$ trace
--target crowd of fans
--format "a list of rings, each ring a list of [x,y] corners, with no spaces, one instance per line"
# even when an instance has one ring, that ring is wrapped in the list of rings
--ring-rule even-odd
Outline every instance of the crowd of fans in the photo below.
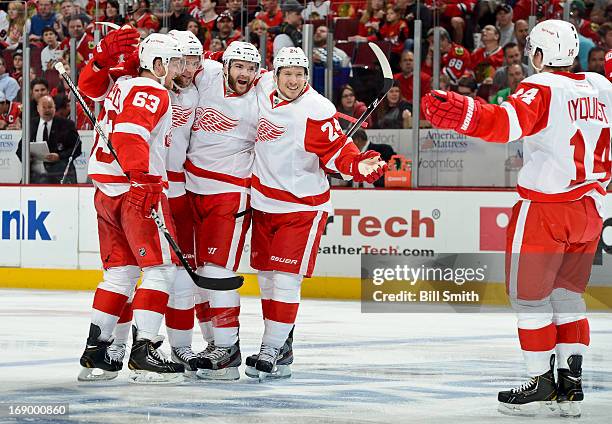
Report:
[[[358,116],[375,93],[367,73],[359,72],[376,64],[363,50],[367,41],[376,42],[388,54],[396,82],[387,97],[368,121],[368,128],[406,128],[410,126],[413,107],[414,21],[418,18],[422,20],[421,94],[426,93],[433,85],[433,27],[440,27],[441,66],[438,87],[472,96],[480,102],[501,103],[532,70],[524,54],[530,13],[538,20],[562,18],[566,0],[425,0],[418,3],[413,0],[217,0],[145,0],[131,1],[99,0],[97,9],[95,0],[38,0],[26,2],[12,1],[0,3],[0,129],[20,129],[24,41],[31,47],[30,88],[32,118],[37,117],[37,100],[49,94],[54,99],[56,115],[69,116],[71,92],[65,87],[54,68],[58,61],[70,69],[70,40],[75,40],[77,71],[92,57],[95,29],[105,36],[112,28],[94,22],[105,22],[120,25],[128,23],[136,27],[143,38],[152,32],[176,29],[192,31],[202,42],[206,50],[221,51],[235,40],[247,39],[259,47],[262,42],[266,43],[266,62],[271,65],[275,52],[286,46],[302,46],[302,23],[312,23],[315,28],[313,39],[314,86],[322,91],[323,71],[327,63],[327,33],[333,28],[334,99],[340,112],[349,116]],[[586,70],[603,73],[605,52],[612,48],[612,0],[573,0],[570,7],[570,19],[580,33],[580,53],[574,65],[574,71]],[[78,107],[76,125],[78,129],[91,129],[91,125]],[[24,26],[29,32],[29,40],[23,40]]]

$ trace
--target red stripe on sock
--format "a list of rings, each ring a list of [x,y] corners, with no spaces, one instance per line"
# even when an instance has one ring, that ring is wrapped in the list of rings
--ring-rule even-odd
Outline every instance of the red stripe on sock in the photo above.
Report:
[[[590,343],[590,332],[588,320],[585,318],[577,321],[556,326],[557,332],[556,339],[557,343],[579,343],[588,346]]]
[[[239,319],[240,307],[225,307],[221,308],[210,308],[212,326],[216,328],[231,328],[239,326]]]
[[[124,307],[118,322],[118,324],[121,324],[131,322],[133,318],[133,315],[132,302],[127,302]]]
[[[166,312],[169,295],[166,293],[161,291],[149,289],[138,288],[133,300],[133,310],[146,310],[159,313],[163,315]]]
[[[205,303],[197,304],[195,306],[195,310],[196,316],[199,322],[207,322],[211,321],[212,316],[211,315],[209,302],[203,302]]]
[[[194,320],[194,309],[192,308],[184,310],[180,309],[176,309],[169,307],[166,309],[165,319],[167,327],[177,330],[190,330],[193,328]]]
[[[95,292],[93,304],[93,309],[112,315],[119,317],[128,299],[128,296],[99,288]]]
[[[262,314],[264,318],[267,318],[270,312],[269,313],[270,307],[270,299],[261,299],[262,310]]]
[[[532,351],[536,352],[547,351],[554,349],[556,344],[556,326],[552,323],[545,327],[537,329],[523,329],[519,328],[518,331],[521,348],[526,351]]]
[[[294,323],[296,318],[299,305],[299,303],[287,303],[274,300],[270,299],[265,307],[264,314],[264,318],[269,319],[273,321],[290,324]],[[262,301],[262,306],[264,305]]]

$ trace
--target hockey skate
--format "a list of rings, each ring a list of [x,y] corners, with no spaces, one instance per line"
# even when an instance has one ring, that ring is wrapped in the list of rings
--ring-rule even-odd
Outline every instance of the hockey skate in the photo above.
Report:
[[[581,408],[580,403],[584,398],[584,394],[582,388],[582,355],[573,355],[568,358],[568,364],[569,368],[558,368],[557,395],[557,400],[560,411],[561,417],[580,417],[581,413]]]
[[[188,377],[194,377],[200,363],[200,359],[198,355],[192,351],[191,346],[181,346],[179,347],[171,347],[171,360],[184,366],[185,370],[184,374]]]
[[[91,324],[85,350],[80,359],[80,363],[83,367],[77,378],[79,382],[86,382],[105,381],[115,379],[122,368],[126,345],[112,345],[112,340],[108,341],[102,341],[98,339],[101,333],[99,326]],[[124,346],[122,351],[121,346]]]
[[[176,363],[167,359],[163,352],[159,349],[164,340],[163,336],[157,336],[151,340],[143,339],[137,339],[137,330],[133,325],[132,329],[133,337],[133,342],[130,356],[128,364],[129,369],[133,371],[128,381],[139,384],[173,384],[183,381],[183,374],[186,368],[180,363]]]
[[[498,397],[499,404],[498,411],[504,414],[511,415],[533,416],[548,415],[557,410],[556,400],[557,398],[557,389],[554,376],[554,361],[555,355],[551,355],[550,366],[550,370],[543,374],[532,378],[527,382],[516,388],[506,391],[499,392]]]
[[[258,378],[261,382],[267,378],[278,379],[291,377],[291,370],[290,366],[293,362],[293,353],[292,349],[293,335],[293,328],[287,339],[276,356],[275,360],[271,363],[272,357],[272,347],[266,346],[262,344],[259,354],[255,354],[247,357],[246,362],[245,374],[249,377],[254,378]],[[267,353],[269,351],[270,355],[261,356],[265,349]],[[259,368],[257,367],[260,357],[262,360]],[[269,369],[272,371],[267,371]]]
[[[208,380],[237,380],[241,377],[238,368],[241,364],[241,354],[238,340],[233,346],[227,347],[216,346],[208,353],[201,357],[199,368],[196,373],[197,378]]]

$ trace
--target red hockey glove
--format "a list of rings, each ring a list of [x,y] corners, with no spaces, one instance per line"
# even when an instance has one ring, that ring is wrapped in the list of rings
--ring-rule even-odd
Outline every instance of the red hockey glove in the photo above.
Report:
[[[161,177],[147,174],[135,171],[129,173],[130,183],[130,189],[125,200],[142,211],[142,216],[146,218],[150,217],[151,211],[153,209],[157,209],[160,201],[163,189]]]
[[[137,30],[128,25],[124,25],[122,28],[112,31],[101,40],[95,48],[93,52],[93,60],[96,65],[102,68],[116,65],[121,55],[130,55],[137,47],[140,40],[140,36]]]
[[[204,59],[207,59],[219,62],[222,62],[223,53],[225,52],[221,51],[215,52],[209,51],[204,51],[203,55]]]
[[[388,166],[385,162],[380,160],[380,153],[371,150],[366,151],[366,152],[358,154],[353,160],[351,166],[351,173],[354,182],[363,182],[372,183],[379,179],[384,173],[387,170]]]
[[[480,117],[481,107],[480,103],[469,97],[464,96],[454,92],[448,92],[437,90],[433,90],[424,96],[422,103],[422,110],[426,118],[435,128],[451,129],[464,134],[470,134],[476,127]]]

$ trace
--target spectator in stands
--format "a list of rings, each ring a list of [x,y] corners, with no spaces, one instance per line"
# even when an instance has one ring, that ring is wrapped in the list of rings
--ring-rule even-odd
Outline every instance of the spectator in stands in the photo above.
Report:
[[[49,95],[49,86],[47,80],[43,78],[33,78],[30,83],[31,88],[30,99],[30,113],[32,118],[38,116],[38,108],[37,110],[38,101],[43,97]]]
[[[434,2],[433,0],[427,0],[426,3],[434,12],[437,10],[441,17],[440,20],[442,26],[451,28],[453,36],[452,39],[455,43],[463,44],[464,40],[464,35],[466,28],[466,17],[472,14],[477,2],[476,0],[439,0]]]
[[[14,51],[12,55],[13,63],[13,72],[10,73],[10,76],[16,80],[21,87],[23,76],[23,51],[20,49]],[[17,98],[21,98],[21,96],[17,95]]]
[[[338,113],[357,119],[366,111],[367,107],[363,102],[357,100],[355,92],[352,86],[345,84],[337,91],[338,94],[335,103]],[[339,114],[339,121],[343,130],[347,130],[352,125],[352,121],[343,118]],[[373,120],[372,115],[365,120],[369,128],[372,128]]]
[[[398,0],[396,4],[401,6],[405,4],[404,9],[403,16],[408,25],[409,34],[414,34],[414,22],[417,16],[417,10],[418,10],[422,24],[421,23],[422,34],[427,34],[433,25],[431,10],[422,2],[417,3],[417,0]],[[406,39],[406,46],[409,50],[413,50],[413,38]]]
[[[382,160],[388,163],[392,156],[396,154],[392,146],[382,143],[371,143],[368,139],[366,131],[362,129],[358,129],[353,136],[353,141],[362,153],[368,150],[372,150],[379,153]],[[372,184],[376,187],[384,187],[384,178],[381,178]]]
[[[484,98],[477,96],[477,92],[478,86],[475,79],[470,76],[466,76],[459,79],[457,86],[457,92],[462,95],[470,97],[485,105],[487,102]]]
[[[70,42],[71,38],[76,40],[77,61],[77,68],[79,69],[85,65],[93,56],[93,51],[95,44],[92,36],[86,33],[84,23],[81,18],[77,16],[72,16],[69,21],[69,37],[65,38],[60,45],[61,50],[69,50]]]
[[[493,78],[493,85],[492,89],[494,92],[508,87],[508,67],[513,64],[521,64],[525,76],[529,75],[530,71],[528,66],[522,63],[522,56],[518,45],[512,42],[505,45],[503,49],[505,65],[497,69]]]
[[[234,20],[235,26],[240,28],[242,33],[249,22],[248,9],[248,2],[245,3],[243,0],[226,0],[226,11],[233,15],[232,16]]]
[[[133,26],[137,28],[142,28],[147,29],[149,33],[159,31],[160,27],[160,22],[156,15],[151,12],[151,4],[150,0],[139,0],[136,4],[130,18]]]
[[[448,76],[452,84],[456,84],[459,78],[465,74],[472,72],[472,62],[470,52],[462,45],[451,42],[449,33],[444,29],[440,27],[440,48],[442,73]],[[428,52],[422,67],[422,71],[433,76],[433,58],[434,54],[433,47],[434,27],[427,34],[427,39],[429,47]]]
[[[186,30],[187,24],[189,20],[190,16],[185,7],[183,0],[172,0],[172,12],[169,17],[169,23],[168,21],[169,30],[175,29],[181,31]]]
[[[42,162],[32,160],[30,170],[30,182],[36,184],[58,184],[62,178],[73,150],[79,139],[78,133],[73,122],[67,119],[55,116],[56,109],[53,99],[49,96],[43,96],[38,103],[39,116],[31,120],[30,142],[46,142],[50,152]],[[76,184],[76,170],[71,162],[66,183]],[[21,140],[17,150],[17,155],[21,160]],[[74,157],[78,157],[81,153],[80,145],[74,153]]]
[[[0,42],[0,46],[2,50],[8,50],[10,51],[18,49],[22,49],[23,33],[23,25],[18,22],[14,22],[9,25],[8,35],[4,41]]]
[[[356,19],[363,10],[359,9],[364,9],[363,5],[366,1],[344,0],[335,0],[331,2],[331,9],[335,17]]]
[[[52,88],[50,95],[54,100],[56,108],[56,115],[68,119],[70,116],[71,110],[70,105],[73,94],[64,79],[61,80],[56,87]],[[78,130],[92,130],[92,124],[85,114],[83,108],[76,102],[76,126]],[[94,103],[89,97],[83,97],[90,110],[94,110]],[[65,64],[64,67],[67,72],[69,72],[70,68],[69,64]]]
[[[218,18],[219,16],[216,12],[217,1],[205,0],[201,0],[198,7],[194,8],[191,12],[191,16],[192,16],[199,20],[200,25],[204,28],[206,28],[209,32],[213,32],[217,30]]]
[[[113,23],[117,25],[122,26],[125,22],[124,17],[119,14],[119,2],[116,0],[107,0],[105,9],[104,10],[104,16],[103,21]]]
[[[513,93],[516,91],[518,84],[527,76],[521,63],[515,63],[507,66],[507,87],[500,89],[492,98],[490,103],[501,105],[500,104],[504,101]]]
[[[211,36],[218,39],[223,43],[223,49],[226,49],[232,42],[242,40],[242,35],[239,29],[235,29],[232,14],[224,12],[217,16],[217,21],[216,30]]]
[[[7,12],[9,24],[18,23],[22,29],[26,23],[25,6],[23,2],[19,1],[9,1]]]
[[[260,44],[260,39],[261,35],[266,34],[266,60],[267,68],[271,70],[273,58],[273,40],[271,36],[267,32],[268,28],[265,22],[259,19],[254,19],[249,23],[250,31],[250,40],[247,40],[254,45],[261,51]]]
[[[54,28],[57,31],[58,39],[62,40],[64,38],[69,36],[68,28],[68,24],[71,17],[76,16],[80,17],[85,25],[89,24],[91,20],[88,15],[84,13],[76,8],[74,2],[71,0],[65,0],[61,2],[60,11],[61,9],[61,15],[58,15]],[[43,36],[44,39],[44,33]]]
[[[528,58],[524,54],[526,44],[526,40],[529,32],[529,25],[527,21],[523,20],[517,20],[514,24],[514,37],[521,53],[521,55],[523,58],[522,62],[527,64]]]
[[[330,12],[331,0],[312,0],[307,2],[306,8],[302,12],[302,16],[304,20],[317,19],[325,19]],[[312,16],[315,14],[316,18]]]
[[[212,36],[211,32],[207,29],[201,26],[200,22],[196,19],[191,17],[187,24],[187,30],[190,31],[199,39],[203,46],[204,50],[209,50],[211,40]]]
[[[280,26],[283,22],[283,14],[282,10],[278,7],[278,0],[262,0],[261,2],[264,9],[255,15],[256,18],[264,21],[269,28]]]
[[[217,52],[224,51],[224,47],[222,41],[217,38],[211,38],[209,51],[214,52],[212,53]]]
[[[473,64],[477,82],[481,83],[484,82],[489,84],[492,83],[496,69],[502,66],[504,61],[504,52],[500,45],[500,32],[494,25],[486,25],[481,32],[481,41],[484,46],[475,50],[471,55],[471,59]]]
[[[584,2],[581,0],[572,0],[570,8],[570,22],[573,23],[576,28],[581,35],[590,39],[595,43],[598,43],[600,41],[598,33],[597,34],[598,25],[593,23],[589,20],[585,19],[586,13],[586,8]]]
[[[589,51],[588,56],[588,66],[587,70],[590,72],[595,72],[605,76],[604,67],[606,50],[602,47],[596,46]]]
[[[386,16],[384,23],[382,24],[378,33],[378,39],[391,43],[391,49],[390,62],[394,71],[399,71],[399,63],[401,54],[404,49],[405,42],[408,38],[408,25],[401,17],[401,8],[397,6],[392,6],[387,9]]]
[[[20,89],[19,84],[15,79],[11,77],[7,71],[6,64],[4,58],[0,57],[0,92],[2,92],[5,98],[10,101],[13,101],[16,97]]]
[[[503,48],[508,42],[515,42],[514,27],[514,23],[512,22],[513,16],[513,12],[512,7],[508,4],[500,4],[496,10],[496,26],[500,33],[500,44]]]
[[[412,105],[402,98],[399,82],[395,81],[392,87],[385,98],[378,107],[375,127],[385,129],[398,129],[410,127]]]
[[[42,32],[45,27],[53,27],[57,16],[53,10],[53,4],[52,0],[39,0],[37,3],[37,13],[32,16],[30,20],[30,33],[29,40],[32,42],[37,42],[42,40]]]
[[[8,100],[1,91],[0,94],[0,130],[21,130],[21,112],[22,108],[21,103]]]
[[[401,54],[400,66],[401,72],[395,74],[394,78],[399,84],[402,97],[411,104],[413,103],[413,80],[414,60],[414,56],[413,52],[406,50]],[[421,70],[420,79],[420,91],[421,97],[428,92],[431,87],[431,76]]]
[[[273,43],[274,55],[284,47],[301,47],[302,43],[302,34],[299,29],[302,23],[302,17],[301,13],[304,7],[296,0],[285,0],[282,6],[283,22],[278,28],[270,28],[269,31],[277,34],[274,39]]]
[[[363,42],[368,40],[373,41],[377,38],[377,34],[385,18],[386,5],[384,0],[367,0],[366,8],[361,17],[359,24],[359,28],[358,35],[348,38],[349,41],[358,41]]]
[[[598,31],[599,34],[601,39],[601,45],[606,49],[612,49],[612,22],[606,22],[605,24],[601,25],[601,26]]]
[[[327,26],[321,24],[315,31],[313,38],[313,62],[318,65],[326,66],[327,54],[327,39],[329,31]],[[345,68],[351,66],[351,59],[344,51],[334,46],[333,49],[333,63],[334,67],[340,67]]]
[[[58,40],[58,35],[54,29],[50,27],[46,27],[43,32],[43,40],[46,45],[44,49],[41,52],[41,66],[43,70],[53,69],[54,64],[62,58],[63,51],[60,47],[60,44]]]

